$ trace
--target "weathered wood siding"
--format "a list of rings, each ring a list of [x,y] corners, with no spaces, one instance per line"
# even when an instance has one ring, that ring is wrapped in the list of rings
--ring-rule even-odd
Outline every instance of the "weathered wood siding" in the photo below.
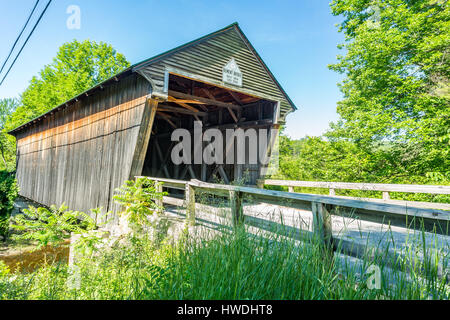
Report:
[[[45,205],[66,203],[70,209],[87,212],[91,209],[102,206],[106,211],[114,208],[112,197],[114,190],[129,178],[139,133],[147,96],[151,91],[151,85],[139,75],[133,74],[113,84],[94,94],[79,100],[78,102],[48,116],[42,121],[19,133],[17,137],[17,177],[21,195]]]
[[[244,41],[241,35],[237,29],[233,27],[185,49],[176,52],[168,56],[154,62],[149,61],[149,65],[144,68],[138,67],[137,71],[146,74],[146,76],[151,78],[156,90],[163,91],[164,87],[164,79],[166,68],[173,68],[181,70],[193,75],[205,78],[209,83],[248,93],[253,93],[258,96],[281,102],[280,115],[280,122],[282,123],[287,113],[293,110],[292,107],[283,94],[280,89],[264,68],[262,64]],[[243,75],[243,83],[242,87],[236,87],[222,82],[222,69],[231,58],[235,59]]]

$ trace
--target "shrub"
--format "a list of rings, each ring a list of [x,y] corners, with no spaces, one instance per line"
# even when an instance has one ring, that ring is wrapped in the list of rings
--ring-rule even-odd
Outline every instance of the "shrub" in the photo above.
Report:
[[[118,214],[126,216],[128,222],[132,228],[136,231],[145,226],[151,226],[150,217],[162,211],[163,207],[159,204],[158,204],[167,193],[157,191],[161,184],[146,177],[141,177],[133,181],[126,181],[121,187],[116,189],[117,194],[113,197],[116,203],[124,207],[124,211]]]
[[[9,229],[9,220],[11,213],[13,209],[13,205],[18,193],[18,187],[15,179],[13,174],[9,172],[5,171],[0,171],[0,237],[1,235],[5,241],[7,237]]]
[[[15,219],[15,223],[11,227],[21,233],[14,236],[18,240],[27,240],[36,241],[38,244],[37,248],[50,244],[57,246],[64,242],[65,239],[69,238],[71,233],[82,233],[98,228],[93,218],[83,212],[71,211],[64,205],[59,208],[53,205],[48,209],[43,207],[37,208],[30,206],[29,209],[25,209],[23,214],[18,215]],[[92,209],[93,213],[98,213],[99,209]]]

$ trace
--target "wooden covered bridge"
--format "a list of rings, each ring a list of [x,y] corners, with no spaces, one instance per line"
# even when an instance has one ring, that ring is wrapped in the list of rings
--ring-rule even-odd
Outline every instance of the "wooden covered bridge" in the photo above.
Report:
[[[239,164],[208,165],[204,164],[174,165],[170,160],[170,152],[174,145],[170,134],[177,128],[192,130],[195,121],[201,121],[204,129],[215,128],[222,130],[229,128],[276,128],[283,123],[288,113],[297,109],[236,23],[225,28],[134,65],[116,75],[33,120],[11,131],[17,140],[17,177],[21,195],[44,205],[60,204],[65,203],[72,209],[88,212],[90,208],[102,207],[106,210],[114,210],[113,193],[124,181],[140,175],[177,179],[197,179],[210,182],[216,177],[226,182],[241,178],[244,171],[249,173],[249,183],[254,184],[261,175],[261,165]],[[270,153],[270,142],[266,151]]]

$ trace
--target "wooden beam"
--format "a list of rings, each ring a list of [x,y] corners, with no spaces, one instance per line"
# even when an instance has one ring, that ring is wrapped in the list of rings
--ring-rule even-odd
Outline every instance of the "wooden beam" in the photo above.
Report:
[[[230,114],[235,122],[236,124],[238,121],[238,119],[231,108],[227,108]]]
[[[239,105],[243,105],[242,101],[241,100],[238,96],[237,93],[234,92],[230,90],[226,90]]]
[[[155,144],[157,152],[161,162],[161,165],[163,169],[164,173],[168,179],[170,176],[170,175],[167,168],[164,157],[163,156],[162,152],[157,139],[155,139]]]
[[[187,167],[192,179],[196,179],[196,176],[191,164],[188,164]]]
[[[218,171],[225,183],[225,184],[229,184],[230,182],[228,177],[222,165],[219,165],[218,167]]]
[[[211,100],[216,101],[217,101],[214,96],[209,90],[205,88],[201,88],[201,89]],[[238,121],[238,119],[231,108],[229,107],[227,107],[227,109],[229,112],[231,116],[235,122],[236,124]],[[227,92],[229,92],[228,90]]]
[[[169,118],[169,119],[173,117],[173,115],[168,114],[158,110],[157,113],[159,115],[164,116]]]
[[[160,118],[164,119],[166,121],[175,129],[178,127],[167,117],[161,114],[158,114],[157,117]]]
[[[211,100],[215,100],[216,102],[216,99],[214,95],[206,88],[201,88],[202,92],[204,92]]]
[[[129,179],[134,179],[135,176],[142,174],[143,167],[146,154],[149,143],[155,116],[158,105],[158,100],[148,99],[145,104],[138,136],[138,138],[134,152],[133,158],[130,170]]]
[[[173,97],[169,97],[169,101],[171,102],[186,103],[194,104],[198,105],[202,105],[206,104],[205,102],[195,101],[197,100],[185,99],[177,99]]]
[[[190,99],[195,100],[206,103],[206,104],[213,105],[224,108],[230,108],[235,110],[239,110],[243,107],[233,104],[219,101],[202,97],[187,94],[175,91],[169,90],[169,95],[173,97],[185,99]]]
[[[158,108],[158,110],[162,111],[171,112],[176,112],[181,114],[194,115],[194,114],[198,116],[206,116],[206,112],[199,112],[201,111],[193,112],[183,108],[175,107],[163,104],[160,104]]]
[[[171,96],[169,96],[168,99],[169,102],[173,102],[186,109],[196,113],[199,112],[197,109]]]

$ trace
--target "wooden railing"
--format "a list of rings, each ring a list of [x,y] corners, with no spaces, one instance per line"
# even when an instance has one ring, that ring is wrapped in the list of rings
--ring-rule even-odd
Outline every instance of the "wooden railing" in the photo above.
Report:
[[[261,188],[265,185],[289,187],[289,192],[294,192],[294,187],[300,187],[323,188],[329,189],[329,195],[335,195],[335,190],[338,189],[373,191],[378,191],[383,192],[383,199],[388,200],[390,199],[389,192],[419,193],[432,194],[450,194],[450,186],[432,185],[421,185],[399,184],[387,184],[365,183],[328,182],[305,181],[283,180],[258,180],[257,185]]]
[[[363,220],[394,225],[411,228],[420,228],[425,227],[425,231],[434,231],[438,233],[448,235],[448,227],[450,223],[450,211],[429,208],[425,208],[380,202],[376,202],[364,200],[343,198],[320,195],[297,193],[262,189],[250,187],[207,183],[197,180],[185,181],[181,180],[147,177],[152,180],[162,182],[164,187],[186,191],[184,201],[174,197],[164,197],[163,202],[186,206],[191,216],[195,216],[195,194],[196,190],[221,196],[229,197],[231,206],[238,220],[242,211],[242,199],[244,195],[250,196],[255,201],[312,211],[316,219],[320,220],[318,216],[318,211],[322,211],[322,215],[327,216],[331,214],[343,216],[356,216]],[[447,192],[445,188],[438,192]]]
[[[185,191],[184,199],[172,197],[164,197],[162,202],[186,207],[186,218],[190,224],[195,224],[196,218],[196,199],[195,195],[199,192],[212,194],[228,198],[232,214],[233,225],[237,226],[243,223],[256,226],[260,226],[254,217],[243,215],[243,200],[250,198],[252,202],[260,202],[311,211],[313,219],[312,232],[298,229],[288,235],[299,240],[306,240],[314,237],[320,239],[326,247],[332,250],[338,250],[345,254],[360,258],[366,254],[367,247],[344,238],[333,237],[332,232],[331,215],[337,215],[347,217],[358,218],[362,220],[433,232],[448,236],[450,224],[450,211],[416,207],[394,204],[343,198],[329,196],[278,191],[249,187],[207,183],[197,180],[186,181],[169,179],[146,177],[152,180],[162,182],[163,187]]]
[[[382,192],[383,201],[398,204],[405,204],[400,200],[391,200],[389,192],[415,193],[430,194],[438,194],[445,195],[450,194],[450,186],[434,185],[421,185],[399,184],[387,184],[365,183],[328,182],[306,181],[282,180],[257,180],[257,186],[262,189],[264,185],[271,186],[276,186],[287,187],[290,192],[294,192],[294,187],[322,188],[329,189],[329,196],[336,196],[336,190],[349,190],[372,191]],[[450,210],[450,204],[443,204],[419,202],[408,202],[413,205],[424,208],[428,208],[433,207],[437,209]]]

